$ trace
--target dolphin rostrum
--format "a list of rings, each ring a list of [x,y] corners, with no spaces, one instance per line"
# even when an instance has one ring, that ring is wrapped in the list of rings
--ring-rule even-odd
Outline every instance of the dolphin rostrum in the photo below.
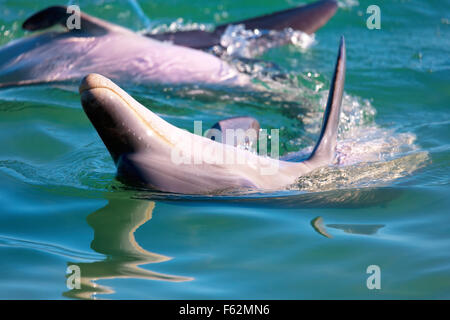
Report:
[[[346,52],[344,39],[342,36],[334,73],[324,114],[323,123],[319,139],[312,153],[305,161],[299,162],[284,161],[257,154],[230,144],[221,143],[180,129],[168,123],[140,104],[110,80],[98,74],[90,74],[83,79],[79,88],[83,108],[109,151],[117,167],[117,178],[125,184],[167,192],[189,194],[207,194],[240,189],[278,190],[294,184],[299,177],[308,173],[317,168],[332,163],[335,151],[340,112],[345,79]]]

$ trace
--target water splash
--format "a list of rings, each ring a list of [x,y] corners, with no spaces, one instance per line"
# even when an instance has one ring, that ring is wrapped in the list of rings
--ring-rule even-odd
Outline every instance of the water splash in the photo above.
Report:
[[[381,186],[407,176],[426,165],[429,159],[428,152],[420,152],[420,148],[416,144],[416,136],[409,132],[396,132],[395,130],[379,127],[375,121],[376,110],[369,100],[364,100],[345,93],[342,104],[339,131],[335,157],[331,167],[322,168],[299,178],[298,183],[287,189],[313,192],[333,190],[344,188],[355,188]],[[293,161],[300,161],[308,157],[312,151],[315,140],[320,132],[322,124],[323,109],[326,103],[328,91],[324,90],[320,92],[321,96],[319,107],[313,107],[299,118],[303,124],[306,135],[295,139],[295,144],[299,146],[310,145],[297,152],[292,152],[284,156],[282,160]]]
[[[222,54],[225,54],[230,57],[238,57],[251,58],[261,54],[271,48],[286,44],[291,44],[298,48],[305,49],[311,46],[315,41],[314,35],[309,35],[303,32],[289,28],[282,31],[270,30],[261,30],[257,29],[253,30],[247,30],[244,25],[241,24],[237,25],[232,25],[228,26],[221,38],[220,44],[223,49]],[[213,49],[216,53],[222,49],[217,47]]]
[[[369,100],[365,100],[358,97],[355,97],[348,94],[344,94],[342,103],[338,139],[342,139],[350,136],[354,136],[356,132],[352,133],[351,131],[355,129],[366,125],[370,123],[374,120],[376,114],[376,110],[372,105]],[[306,132],[313,134],[317,134],[321,131],[323,113],[328,97],[328,90],[321,90],[319,93],[320,97],[319,104],[319,108],[313,109],[306,113],[301,119],[301,120],[305,127]]]
[[[178,19],[169,23],[162,23],[152,24],[146,29],[142,31],[142,33],[153,34],[159,34],[168,32],[189,31],[193,30],[212,31],[214,30],[214,26],[211,24],[207,24],[192,22],[185,22],[183,18],[178,18]]]
[[[429,159],[428,152],[414,153],[388,161],[366,162],[348,166],[337,166],[320,168],[307,175],[300,177],[294,185],[289,188],[291,190],[299,190],[313,192],[318,192],[348,188],[356,188],[382,186],[388,185],[394,180],[404,177],[425,166]]]
[[[4,45],[13,40],[19,37],[23,32],[19,23],[17,22],[13,22],[10,26],[6,25],[0,25],[0,45]]]
[[[339,8],[351,8],[360,5],[358,0],[339,0],[338,3]]]

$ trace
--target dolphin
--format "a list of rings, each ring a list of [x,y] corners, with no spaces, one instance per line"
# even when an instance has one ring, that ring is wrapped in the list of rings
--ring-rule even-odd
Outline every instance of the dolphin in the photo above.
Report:
[[[201,30],[149,35],[142,35],[125,28],[88,15],[80,12],[80,29],[65,30],[60,32],[50,31],[13,41],[0,48],[0,87],[63,81],[78,81],[90,73],[100,73],[114,81],[141,83],[190,84],[245,86],[250,84],[249,76],[238,72],[226,62],[212,54],[193,49],[203,49],[218,44],[221,36],[229,25],[242,24],[251,29],[268,29],[279,30],[290,27],[310,33],[315,31],[333,16],[337,7],[335,1],[325,0],[316,3],[282,11],[273,14],[219,26],[212,33]],[[56,25],[65,27],[71,15],[65,6],[52,6],[38,12],[27,19],[23,24],[23,29],[30,31],[43,30]]]
[[[76,29],[61,31],[50,31],[13,41],[0,48],[0,87],[63,81],[80,81],[87,73],[100,72],[107,77],[122,82],[147,83],[194,84],[220,84],[241,86],[250,84],[248,76],[241,74],[223,60],[209,53],[152,39],[136,33],[130,30],[94,17],[80,13],[80,29]],[[26,30],[37,30],[51,26],[56,23],[65,23],[67,16],[65,7],[52,7],[38,13],[23,24]]]
[[[274,30],[281,31],[288,28],[295,30],[303,31],[308,34],[312,34],[325,24],[335,13],[338,7],[335,0],[323,0],[300,6],[279,11],[258,17],[224,24],[217,26],[213,31],[195,30],[168,32],[157,34],[152,34],[148,33],[145,35],[162,41],[169,41],[175,44],[200,49],[206,49],[220,44],[221,37],[229,26],[238,25],[242,25],[248,30]]]
[[[331,163],[335,152],[340,112],[345,79],[346,52],[344,38],[342,37],[324,115],[322,129],[317,143],[310,156],[303,162],[290,162],[264,156],[230,144],[224,144],[180,129],[167,122],[139,103],[109,79],[97,74],[89,74],[82,81],[79,88],[83,109],[109,151],[117,168],[117,179],[126,184],[165,192],[187,194],[215,194],[226,191],[249,190],[264,190],[271,191],[285,188],[295,183],[298,178],[320,167]]]

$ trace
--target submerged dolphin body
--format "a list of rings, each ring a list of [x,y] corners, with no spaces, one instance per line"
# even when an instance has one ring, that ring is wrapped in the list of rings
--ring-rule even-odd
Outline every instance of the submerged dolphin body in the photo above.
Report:
[[[190,48],[207,48],[219,43],[221,36],[229,25],[242,24],[251,29],[260,29],[281,30],[285,28],[291,28],[309,33],[313,32],[327,22],[335,13],[337,6],[334,0],[324,0],[312,4],[282,11],[273,14],[219,26],[212,32],[198,30],[150,35],[140,35],[127,29],[88,15],[81,12],[81,29],[68,30],[61,32],[45,32],[41,34],[16,40],[0,48],[0,87],[60,81],[78,80],[90,73],[100,73],[113,80],[140,83],[184,83],[232,85],[249,85],[249,76],[239,73],[227,63],[211,54]],[[65,26],[71,14],[67,13],[67,6],[53,6],[38,12],[26,20],[23,25],[24,29],[30,31],[42,30],[57,25]],[[175,44],[165,43],[158,40],[169,41]]]
[[[0,48],[0,86],[4,86],[75,80],[80,80],[88,73],[99,72],[112,79],[137,83],[188,83],[245,85],[250,80],[245,76],[240,74],[225,62],[214,56],[202,51],[158,41],[138,34],[127,29],[90,16],[85,14],[81,14],[81,29],[61,32],[48,32],[16,40]],[[28,21],[24,24],[28,30],[37,29],[50,26],[57,22],[47,16],[48,12],[41,12],[42,17],[38,16]],[[42,24],[35,25],[36,20],[40,20]],[[56,7],[62,11],[66,15],[63,7]]]
[[[299,176],[306,174],[319,167],[329,164],[334,157],[345,76],[346,53],[344,39],[342,38],[324,117],[320,137],[310,157],[305,161],[296,163],[260,156],[244,149],[210,140],[210,139],[184,131],[168,123],[140,104],[110,80],[98,74],[90,74],[83,79],[79,89],[84,110],[109,151],[117,167],[117,178],[127,184],[168,192],[188,194],[206,194],[219,192],[225,190],[247,189],[278,190],[293,184]],[[180,151],[184,156],[180,161]],[[229,161],[239,159],[244,161]]]

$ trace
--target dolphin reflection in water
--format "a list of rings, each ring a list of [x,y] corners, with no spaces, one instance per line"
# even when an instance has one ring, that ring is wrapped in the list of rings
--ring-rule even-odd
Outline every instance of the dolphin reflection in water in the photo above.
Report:
[[[188,276],[162,274],[145,269],[141,266],[169,261],[170,257],[148,251],[141,247],[136,240],[134,234],[139,227],[151,220],[157,201],[163,200],[176,204],[184,205],[187,200],[192,206],[196,203],[203,207],[209,203],[219,204],[228,206],[249,207],[254,209],[265,208],[287,209],[291,208],[360,208],[376,206],[390,201],[401,195],[401,189],[391,188],[362,188],[364,189],[339,190],[283,196],[265,196],[231,197],[227,196],[211,197],[180,195],[172,194],[168,196],[161,193],[135,192],[132,199],[118,198],[110,199],[108,205],[87,216],[87,222],[94,231],[94,238],[91,243],[91,249],[105,256],[104,260],[92,262],[67,262],[68,266],[76,266],[80,268],[81,288],[67,291],[62,294],[66,297],[81,299],[96,299],[98,295],[115,293],[114,289],[97,283],[102,280],[127,278],[131,279],[154,280],[177,282],[191,281],[195,279]],[[354,224],[327,224],[326,227],[343,230],[347,234],[374,235],[386,224]],[[326,229],[321,216],[310,222],[313,229],[321,235],[330,238],[334,238]],[[336,234],[337,238],[344,234]]]
[[[348,234],[363,235],[374,235],[382,228],[386,226],[383,224],[330,224],[324,225],[322,217],[316,217],[310,222],[314,230],[321,235],[327,238],[332,238],[333,236],[327,231],[326,227],[337,229],[341,230]]]
[[[112,288],[96,283],[100,280],[126,278],[180,282],[193,280],[194,278],[158,273],[143,268],[140,266],[172,260],[169,257],[148,251],[141,247],[137,242],[134,234],[137,229],[151,219],[155,205],[154,201],[148,201],[124,199],[111,199],[107,205],[87,217],[87,221],[94,231],[94,238],[91,244],[91,249],[106,256],[104,260],[92,262],[67,262],[68,266],[78,266],[80,271],[80,289],[75,288],[62,294],[66,297],[84,299],[95,299],[97,294],[111,294],[115,292]]]

